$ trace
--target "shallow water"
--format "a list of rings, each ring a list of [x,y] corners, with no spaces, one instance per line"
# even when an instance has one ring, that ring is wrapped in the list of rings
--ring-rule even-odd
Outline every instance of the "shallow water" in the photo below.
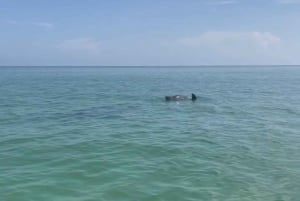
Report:
[[[118,200],[127,201],[142,200],[180,201],[219,200],[251,200],[277,201],[300,200],[300,67],[230,67],[174,68],[73,68],[69,67],[45,68],[23,68],[0,68],[0,190],[1,200],[10,201],[25,201],[40,200],[47,201]],[[164,102],[164,96],[177,94],[190,95],[192,92],[199,96],[197,102]]]

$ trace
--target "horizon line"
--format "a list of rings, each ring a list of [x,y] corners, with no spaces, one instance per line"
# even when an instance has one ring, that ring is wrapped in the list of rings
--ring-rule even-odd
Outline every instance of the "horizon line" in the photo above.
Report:
[[[285,67],[300,67],[300,64],[291,64],[293,65],[285,64],[278,64],[274,65],[261,64],[263,65],[258,64],[252,65],[243,64],[241,65],[237,64],[227,65],[229,64],[223,65],[217,64],[219,65],[0,65],[0,68],[7,67],[37,67],[35,68],[44,67],[84,67],[103,68],[173,68],[190,67],[194,68],[201,67]]]

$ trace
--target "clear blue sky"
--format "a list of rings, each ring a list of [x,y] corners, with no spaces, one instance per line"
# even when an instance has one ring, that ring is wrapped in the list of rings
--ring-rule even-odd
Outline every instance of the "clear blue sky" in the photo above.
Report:
[[[0,65],[190,65],[269,64],[300,64],[300,0],[142,0],[25,0],[0,0]]]

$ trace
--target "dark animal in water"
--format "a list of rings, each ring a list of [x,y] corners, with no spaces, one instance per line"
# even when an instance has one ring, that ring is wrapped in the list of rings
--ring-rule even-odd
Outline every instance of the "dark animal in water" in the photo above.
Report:
[[[198,99],[197,98],[196,95],[192,93],[192,95],[190,96],[177,95],[171,96],[165,96],[165,100],[168,101],[179,101],[186,100],[190,100],[194,101]]]

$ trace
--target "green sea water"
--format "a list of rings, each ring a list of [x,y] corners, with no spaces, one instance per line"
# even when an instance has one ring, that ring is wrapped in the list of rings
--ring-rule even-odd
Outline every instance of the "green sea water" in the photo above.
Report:
[[[144,68],[38,67],[0,67],[0,201],[175,201],[197,201],[201,200],[224,201],[300,201],[300,67],[256,67]],[[194,92],[198,97],[198,101],[164,102],[164,96],[178,94],[189,95]]]

